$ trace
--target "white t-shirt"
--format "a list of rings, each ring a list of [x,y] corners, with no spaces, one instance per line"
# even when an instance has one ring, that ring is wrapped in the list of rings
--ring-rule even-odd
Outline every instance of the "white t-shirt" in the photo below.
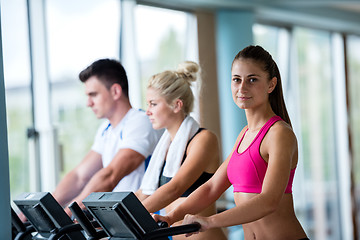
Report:
[[[158,131],[153,129],[148,117],[143,110],[130,109],[118,125],[114,129],[108,120],[101,124],[96,134],[94,143],[91,149],[101,155],[104,168],[108,166],[117,152],[121,149],[132,149],[147,158],[151,155],[161,135],[162,131]],[[112,191],[131,191],[135,192],[139,189],[145,170],[145,162],[131,173],[120,180],[118,184]]]

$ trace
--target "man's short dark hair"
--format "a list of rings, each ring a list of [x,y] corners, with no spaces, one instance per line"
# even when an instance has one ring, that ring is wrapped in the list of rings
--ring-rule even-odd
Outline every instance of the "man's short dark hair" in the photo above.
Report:
[[[128,81],[125,69],[119,61],[112,59],[101,59],[94,62],[89,66],[80,72],[79,77],[83,83],[87,81],[90,77],[95,76],[105,85],[107,89],[110,89],[113,84],[117,83],[121,86],[122,90],[126,97],[128,97]]]

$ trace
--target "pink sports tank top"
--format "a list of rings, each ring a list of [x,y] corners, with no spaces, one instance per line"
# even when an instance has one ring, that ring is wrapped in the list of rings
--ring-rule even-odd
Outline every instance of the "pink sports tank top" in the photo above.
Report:
[[[265,123],[265,124],[260,130],[255,138],[246,150],[241,153],[238,153],[238,148],[242,141],[247,130],[245,132],[240,141],[238,145],[232,154],[227,167],[227,172],[228,178],[234,188],[234,192],[259,193],[262,191],[262,186],[263,182],[266,172],[268,163],[261,157],[260,152],[260,145],[264,137],[268,131],[271,126],[276,122],[282,120],[279,116],[274,116]],[[291,170],[289,179],[288,184],[286,188],[285,193],[292,193],[292,185],[295,172],[295,168]]]

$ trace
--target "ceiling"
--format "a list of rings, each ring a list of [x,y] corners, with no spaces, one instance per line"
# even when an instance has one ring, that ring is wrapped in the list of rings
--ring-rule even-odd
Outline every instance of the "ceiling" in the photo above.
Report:
[[[193,11],[208,11],[231,10],[249,10],[254,12],[256,19],[260,22],[267,22],[290,26],[295,24],[342,32],[360,34],[360,0],[275,0],[165,0],[139,0],[136,2],[143,4]]]

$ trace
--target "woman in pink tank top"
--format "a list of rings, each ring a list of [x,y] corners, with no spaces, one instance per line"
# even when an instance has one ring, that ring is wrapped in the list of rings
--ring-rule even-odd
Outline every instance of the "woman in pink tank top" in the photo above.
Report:
[[[268,52],[259,46],[248,46],[236,55],[232,65],[232,71],[231,88],[233,99],[238,107],[245,110],[248,125],[243,128],[239,135],[231,153],[209,181],[195,191],[179,206],[166,216],[153,216],[157,220],[166,221],[170,224],[184,217],[183,225],[196,222],[201,224],[200,232],[217,227],[225,227],[237,225],[243,225],[245,240],[255,239],[268,240],[289,240],[308,239],[306,234],[296,216],[293,205],[292,183],[298,160],[298,150],[296,137],[292,129],[291,124],[286,108],[283,96],[280,75],[277,65]],[[218,199],[232,184],[234,188],[234,195],[235,207],[209,217],[203,217],[196,214]]]

